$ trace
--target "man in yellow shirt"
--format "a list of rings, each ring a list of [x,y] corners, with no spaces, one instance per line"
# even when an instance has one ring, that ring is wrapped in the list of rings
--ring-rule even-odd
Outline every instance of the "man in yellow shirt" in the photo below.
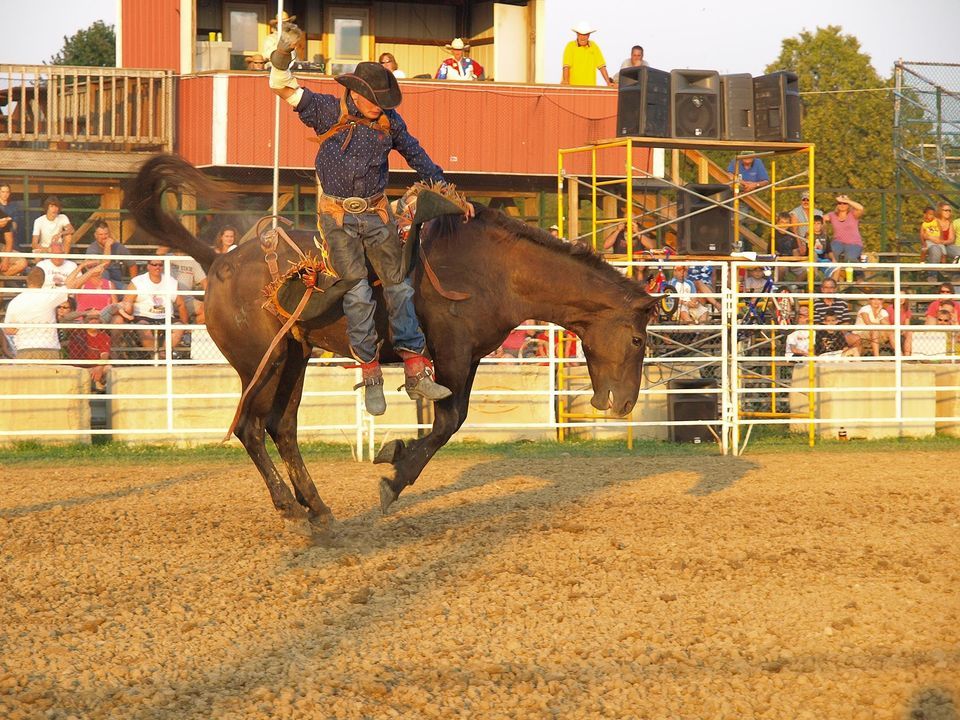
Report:
[[[577,36],[576,40],[570,41],[565,48],[563,56],[562,84],[580,86],[596,86],[596,73],[598,69],[606,84],[610,86],[615,85],[608,74],[604,57],[598,45],[590,40],[590,35],[595,31],[588,23],[581,21],[572,29]]]

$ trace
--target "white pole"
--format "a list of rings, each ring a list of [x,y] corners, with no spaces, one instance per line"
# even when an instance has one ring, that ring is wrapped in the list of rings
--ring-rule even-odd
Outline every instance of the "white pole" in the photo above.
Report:
[[[272,220],[272,227],[276,229],[278,222],[276,215],[278,211],[279,179],[279,147],[280,125],[280,98],[278,94],[275,98],[273,150],[274,150],[273,165],[272,212],[274,216]],[[279,35],[282,31],[283,0],[278,0],[277,7],[277,31]]]

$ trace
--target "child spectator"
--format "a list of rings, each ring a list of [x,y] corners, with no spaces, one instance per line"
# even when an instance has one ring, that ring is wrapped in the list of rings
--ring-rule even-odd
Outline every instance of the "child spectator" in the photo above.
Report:
[[[2,247],[3,252],[12,253],[17,251],[17,245],[15,239],[15,228],[16,226],[11,217],[6,211],[0,209],[0,247]],[[4,257],[0,259],[0,275],[4,275],[15,276],[21,274],[28,264],[25,258],[16,258]]]
[[[931,206],[924,207],[923,218],[920,227],[920,262],[926,262],[929,244],[937,242],[940,233],[940,227],[936,217],[936,210]]]
[[[793,331],[787,335],[785,345],[785,357],[805,357],[810,355],[810,341],[811,331],[802,327]],[[809,306],[806,304],[802,304],[798,307],[796,324],[801,326],[810,324],[809,317]]]
[[[815,214],[813,221],[813,237],[814,249],[817,263],[835,263],[836,261],[832,250],[830,241],[824,231],[822,214]],[[824,268],[824,273],[829,275],[836,272]]]
[[[49,196],[44,201],[44,214],[36,219],[33,226],[32,245],[33,252],[48,252],[53,240],[59,238],[63,240],[64,252],[69,253],[74,231],[68,217],[60,212],[62,206],[60,200],[55,196]]]
[[[831,356],[835,355],[854,356],[859,356],[859,343],[853,346],[849,341],[849,333],[839,330],[822,330],[816,332],[815,349],[816,355]],[[816,324],[831,325],[837,325],[839,318],[836,312],[832,308],[823,312],[823,322],[818,320]]]
[[[925,313],[925,324],[929,325],[936,324],[937,315],[943,305],[949,307],[954,314],[954,324],[959,324],[954,310],[955,304],[952,299],[955,293],[953,285],[947,281],[939,285],[938,293],[943,296],[949,296],[930,302]]]
[[[88,327],[83,329],[74,329],[69,333],[67,343],[67,358],[77,360],[108,360],[111,352],[111,339],[109,334],[101,329]],[[84,365],[90,374],[91,388],[100,393],[105,390],[107,374],[109,368],[107,364],[95,365]],[[100,323],[100,312],[95,309],[89,309],[82,316],[84,322],[92,324]]]
[[[679,319],[680,323],[689,324],[709,324],[711,320],[711,311],[710,306],[698,297],[690,297],[686,302],[680,306]]]
[[[883,307],[882,298],[871,297],[868,303],[861,307],[857,314],[856,325],[873,327],[880,326],[887,326],[891,324],[890,316]],[[879,357],[881,345],[888,345],[892,351],[894,347],[894,337],[891,331],[871,330],[867,331],[858,331],[861,337],[870,341],[873,357]]]

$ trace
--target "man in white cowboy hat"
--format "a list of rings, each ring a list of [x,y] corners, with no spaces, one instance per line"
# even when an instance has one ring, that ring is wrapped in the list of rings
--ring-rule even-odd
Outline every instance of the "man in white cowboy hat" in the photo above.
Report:
[[[605,59],[598,45],[590,39],[590,35],[595,32],[591,25],[584,21],[580,21],[572,30],[577,35],[576,39],[569,42],[565,48],[563,56],[562,84],[580,86],[596,86],[596,74],[598,70],[608,86],[614,84],[607,72]]]
[[[265,37],[259,53],[246,57],[245,61],[248,70],[261,70],[270,68],[269,59],[271,55],[277,48],[278,41],[280,36],[277,29],[277,19],[275,15],[268,21],[271,29],[270,34]],[[289,15],[286,11],[282,11],[282,21],[284,25],[291,23],[296,20],[297,15]]]
[[[436,79],[462,81],[483,80],[485,76],[483,67],[473,59],[465,56],[465,52],[469,51],[470,45],[465,43],[461,38],[455,38],[451,43],[445,46],[445,50],[451,53],[453,57],[445,59],[441,64],[436,74]]]
[[[434,381],[432,363],[424,356],[425,342],[413,305],[414,292],[402,264],[402,248],[385,193],[388,177],[388,154],[396,149],[423,180],[445,183],[443,170],[430,159],[395,108],[402,102],[401,90],[394,75],[378,62],[360,62],[354,72],[335,77],[346,90],[341,98],[301,88],[290,71],[291,53],[302,33],[295,25],[285,25],[276,51],[271,55],[270,88],[296,110],[302,123],[315,130],[319,147],[315,162],[318,181],[318,226],[329,253],[331,265],[343,281],[355,283],[344,295],[343,306],[352,353],[361,364],[366,410],[373,415],[383,414],[386,408],[379,358],[379,343],[374,317],[376,305],[368,280],[367,259],[382,282],[394,349],[404,361],[406,391],[410,397],[435,401],[450,396],[450,390]],[[473,207],[468,204],[465,212],[472,217]]]

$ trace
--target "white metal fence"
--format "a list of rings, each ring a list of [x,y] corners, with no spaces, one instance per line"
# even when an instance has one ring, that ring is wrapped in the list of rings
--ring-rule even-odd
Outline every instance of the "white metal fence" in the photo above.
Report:
[[[537,322],[529,327],[540,353],[530,357],[492,357],[484,359],[472,397],[471,414],[458,436],[497,439],[529,437],[646,437],[716,442],[721,452],[743,452],[754,425],[788,426],[813,442],[817,437],[907,435],[954,432],[960,425],[960,374],[955,374],[960,323],[920,324],[919,317],[877,328],[857,324],[852,318],[870,296],[897,306],[904,297],[919,316],[929,303],[958,299],[952,287],[942,294],[927,273],[953,274],[958,266],[862,264],[848,280],[846,268],[814,266],[812,286],[805,263],[651,261],[619,265],[663,285],[681,268],[712,268],[712,284],[677,296],[684,314],[664,315],[651,327],[641,395],[632,416],[623,419],[607,418],[589,408],[589,381],[582,358],[561,328]],[[148,326],[161,339],[147,348],[128,333],[137,326],[73,319],[56,325],[64,333],[96,328],[112,334],[112,351],[108,361],[62,358],[58,360],[0,359],[0,441],[122,439],[128,441],[209,441],[220,437],[228,426],[240,394],[239,381],[216,350],[203,325],[177,323],[169,310],[162,325]],[[415,407],[387,377],[389,414],[377,419],[364,413],[361,395],[351,389],[360,377],[352,362],[326,356],[311,359],[300,425],[301,437],[348,441],[358,458],[369,457],[389,437],[408,435],[429,428],[431,407]],[[787,352],[785,340],[795,330],[807,335],[807,346],[815,349],[817,333],[848,333],[872,352],[875,333],[880,355],[797,355]],[[828,298],[849,303],[851,322],[841,327],[811,321],[797,325],[797,308]],[[105,389],[95,388],[77,368],[109,365]],[[820,280],[836,270],[841,280],[837,292],[821,293]],[[19,292],[41,292],[10,285],[1,289],[0,305]],[[41,325],[8,322],[5,316],[0,329],[17,332]],[[188,330],[190,341],[173,345],[173,333]],[[167,275],[174,256],[161,256]],[[131,256],[124,260],[157,260],[157,256]],[[76,262],[108,256],[71,256]],[[176,293],[199,298],[203,292],[196,290]],[[74,296],[104,292],[79,289]],[[751,268],[769,268],[769,276]]]

